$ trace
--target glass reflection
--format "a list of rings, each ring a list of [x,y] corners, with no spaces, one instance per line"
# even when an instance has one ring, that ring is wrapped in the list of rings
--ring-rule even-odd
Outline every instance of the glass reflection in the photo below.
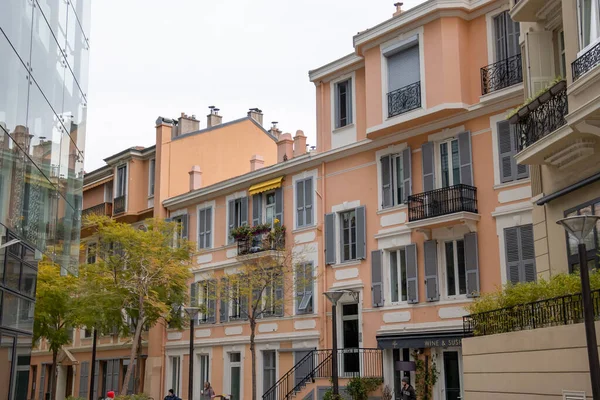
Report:
[[[27,70],[3,36],[0,40],[0,76],[0,112],[0,151],[8,150],[8,142],[6,134],[15,132],[17,126],[26,127],[27,109],[27,102],[29,86],[29,79]],[[2,10],[6,5],[0,1],[0,20],[2,17]]]
[[[29,61],[32,17],[32,7],[30,2],[19,0],[2,0],[0,3],[0,26],[22,60],[24,65],[28,65]],[[1,41],[5,41],[4,36]],[[6,60],[3,56],[1,60]],[[4,55],[1,51],[0,55]]]
[[[31,337],[27,336],[18,336],[16,342],[16,367],[13,373],[12,381],[13,399],[16,400],[24,400],[28,399],[27,393],[29,381],[29,376],[31,348]],[[13,356],[13,362],[15,361]]]
[[[0,364],[0,386],[5,389],[0,391],[0,400],[7,400],[9,395],[7,388],[9,388],[9,384],[11,380],[11,373],[13,362],[13,357],[14,337],[2,335],[0,338],[0,360],[4,360]]]

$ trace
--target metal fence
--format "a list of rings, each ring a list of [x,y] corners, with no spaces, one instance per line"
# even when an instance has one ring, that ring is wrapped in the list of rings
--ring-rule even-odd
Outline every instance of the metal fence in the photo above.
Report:
[[[477,190],[475,187],[463,184],[460,184],[452,186],[408,196],[408,201],[409,221],[416,221],[458,212],[470,212],[477,213]]]
[[[600,64],[600,43],[599,43],[575,60],[572,64],[572,69],[573,81],[577,80],[581,76],[599,64]]]
[[[421,86],[419,81],[396,90],[392,91],[387,94],[388,100],[388,117],[391,117],[402,114],[417,108],[421,107]]]
[[[522,67],[522,61],[521,54],[518,54],[494,63],[481,68],[481,82],[482,96],[508,87],[523,82]]]

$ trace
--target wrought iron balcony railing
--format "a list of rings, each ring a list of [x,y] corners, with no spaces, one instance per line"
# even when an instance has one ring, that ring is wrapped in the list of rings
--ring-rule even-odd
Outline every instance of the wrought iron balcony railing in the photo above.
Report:
[[[421,107],[421,86],[419,81],[388,93],[387,95],[388,99],[388,117],[396,116]]]
[[[476,187],[463,184],[459,184],[450,187],[438,189],[409,196],[408,201],[409,221],[411,222],[441,216],[458,212],[468,212],[477,213],[477,191]]]
[[[113,210],[115,215],[118,214],[125,212],[126,202],[126,196],[125,195],[114,198],[113,205]]]
[[[112,212],[113,204],[109,202],[105,202],[88,208],[83,210],[82,213],[82,218],[84,218],[92,215],[107,216],[112,216]]]
[[[568,101],[566,83],[565,81],[561,81],[539,96],[526,106],[522,107],[517,114],[510,118],[510,122],[517,125],[517,133],[519,144],[519,149],[522,150],[536,142],[566,124],[565,116],[568,114]]]
[[[285,246],[285,237],[284,232],[278,231],[274,233],[270,232],[257,234],[241,238],[236,238],[238,252],[238,256],[256,253],[271,250],[282,250]]]
[[[481,82],[482,96],[511,86],[523,82],[522,67],[522,61],[521,54],[516,55],[481,68]]]
[[[572,64],[572,69],[573,81],[577,80],[577,79],[600,63],[600,43],[596,45],[574,61]]]

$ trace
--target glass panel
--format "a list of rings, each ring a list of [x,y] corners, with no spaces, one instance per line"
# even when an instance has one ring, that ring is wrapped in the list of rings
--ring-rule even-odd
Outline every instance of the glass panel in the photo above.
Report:
[[[407,286],[406,261],[406,253],[404,249],[399,250],[400,271],[401,281],[401,300],[403,301],[407,301],[407,295],[408,291]]]
[[[590,44],[591,18],[592,0],[580,0],[580,21],[581,41],[582,39],[581,47],[583,48]]]
[[[231,389],[230,393],[231,397],[229,397],[233,400],[240,400],[240,382],[241,368],[238,366],[234,366],[236,367],[231,367]]]
[[[399,290],[398,283],[399,285],[397,252],[393,250],[390,254],[390,278],[391,300],[393,302],[399,301]]]
[[[31,344],[31,336],[21,336],[17,338],[16,349],[16,371],[13,372],[13,379],[12,383],[13,399],[16,400],[23,400],[28,399],[27,392],[29,379]]]
[[[455,185],[460,183],[460,168],[459,155],[458,140],[454,140],[451,142],[452,152],[452,175],[453,173],[452,185]]]
[[[29,266],[23,263],[22,270],[21,287],[20,289],[23,294],[31,297],[35,297],[37,271]]]
[[[17,0],[2,0],[0,3],[0,26],[8,39],[17,52],[24,64],[28,65],[30,52],[32,10],[31,3],[27,1]],[[5,60],[6,53],[0,52],[1,60]],[[7,42],[3,36],[0,42]],[[20,78],[24,79],[23,74]],[[0,74],[4,78],[6,77]]]
[[[5,286],[12,289],[17,291],[19,290],[20,268],[21,265],[19,260],[13,257],[14,256],[9,256],[7,260],[5,274]]]
[[[454,242],[446,242],[445,245],[446,266],[447,284],[448,295],[451,296],[456,294],[456,280],[455,276],[454,255]]]
[[[459,365],[458,352],[452,351],[447,351],[443,353],[444,369],[446,400],[457,400],[461,398],[460,370]]]
[[[239,353],[229,353],[230,358],[230,362],[240,362],[241,360],[241,354]]]
[[[466,294],[466,278],[465,263],[464,244],[464,240],[456,240],[457,254],[458,279],[459,287],[459,294]]]
[[[14,361],[13,354],[13,348],[15,340],[13,337],[2,335],[0,338],[0,358],[2,361],[2,368],[0,368],[0,382],[2,382],[2,386],[4,389],[0,391],[0,400],[8,400],[8,384],[11,380],[11,372],[13,365]]]
[[[442,187],[444,188],[449,186],[449,170],[448,147],[448,143],[441,143],[440,146],[441,168]]]

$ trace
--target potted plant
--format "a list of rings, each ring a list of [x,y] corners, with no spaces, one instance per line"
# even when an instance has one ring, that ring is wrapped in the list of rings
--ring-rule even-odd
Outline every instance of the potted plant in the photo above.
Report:
[[[236,228],[233,228],[230,232],[230,234],[234,239],[239,240],[250,238],[252,235],[252,228],[248,225],[243,225]]]
[[[262,224],[259,224],[253,227],[253,233],[259,235],[264,234],[270,232],[272,228],[271,225],[272,224],[266,223]]]

